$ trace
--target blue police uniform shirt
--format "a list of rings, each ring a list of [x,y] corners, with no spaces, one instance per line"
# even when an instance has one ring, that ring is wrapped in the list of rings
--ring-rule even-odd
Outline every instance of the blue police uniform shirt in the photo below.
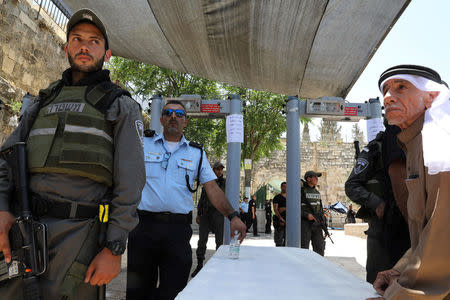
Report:
[[[156,134],[152,137],[144,137],[144,155],[146,175],[146,180],[141,199],[138,209],[153,212],[167,212],[187,214],[194,209],[194,204],[192,198],[192,193],[187,189],[185,175],[188,174],[191,188],[195,188],[193,183],[197,175],[198,167],[200,160],[200,149],[195,147],[189,146],[189,143],[183,135],[179,144],[171,153],[169,149],[168,143],[164,138],[163,134]],[[210,165],[203,149],[203,156],[202,165],[200,171],[200,183],[203,184],[217,178]]]
[[[240,203],[240,208],[246,213],[247,213],[249,208],[249,204],[247,201],[247,203],[244,201]]]

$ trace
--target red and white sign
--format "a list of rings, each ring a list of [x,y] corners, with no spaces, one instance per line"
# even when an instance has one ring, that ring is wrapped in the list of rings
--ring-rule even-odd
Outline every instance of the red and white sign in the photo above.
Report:
[[[357,107],[345,107],[344,111],[344,115],[347,116],[357,116]]]
[[[201,107],[201,112],[214,113],[220,113],[220,104],[202,104]]]

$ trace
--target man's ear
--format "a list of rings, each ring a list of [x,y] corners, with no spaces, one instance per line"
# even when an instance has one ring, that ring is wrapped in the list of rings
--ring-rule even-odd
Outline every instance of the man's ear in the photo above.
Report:
[[[108,62],[111,57],[112,53],[111,55],[111,50],[109,49],[107,50],[106,50],[104,58],[105,63],[106,62]]]
[[[64,46],[65,57],[68,58],[68,43],[66,42]]]
[[[431,107],[432,103],[438,96],[440,92],[438,91],[429,91],[431,92],[426,92],[425,95],[424,104],[427,109]]]

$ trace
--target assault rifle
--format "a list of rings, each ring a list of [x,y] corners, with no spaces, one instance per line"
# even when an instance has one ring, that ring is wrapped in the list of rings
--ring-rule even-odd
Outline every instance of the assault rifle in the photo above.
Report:
[[[312,213],[312,214],[315,219],[320,225],[325,234],[330,240],[334,245],[334,242],[331,237],[331,235],[328,230],[327,226],[327,222],[323,212],[318,215],[314,213]]]
[[[28,190],[28,183],[26,157],[26,143],[20,142],[4,150],[1,154],[12,170],[15,191],[12,197],[15,199],[14,204],[20,208],[20,212],[9,233],[10,242],[12,253],[12,259],[10,263],[6,263],[3,253],[0,251],[0,282],[13,278],[22,277],[24,281],[24,299],[40,299],[40,294],[37,277],[45,272],[48,264],[47,241],[47,229],[45,225],[34,220],[31,211]]]

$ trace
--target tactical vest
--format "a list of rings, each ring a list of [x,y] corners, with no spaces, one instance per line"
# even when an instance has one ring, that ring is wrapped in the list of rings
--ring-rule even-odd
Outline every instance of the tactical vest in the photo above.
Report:
[[[305,201],[308,201],[311,205],[314,214],[319,215],[321,212],[321,196],[319,192],[314,188],[309,187],[305,183],[304,189]]]
[[[59,82],[55,82],[46,89],[40,92],[41,100],[41,108],[28,136],[27,145],[28,168],[31,173],[60,173],[85,177],[108,186],[112,185],[114,146],[112,126],[105,118],[106,109],[100,110],[98,104],[102,105],[103,98],[113,89],[105,90],[105,86],[111,87],[112,83],[100,84],[86,94],[87,86],[62,86]]]

